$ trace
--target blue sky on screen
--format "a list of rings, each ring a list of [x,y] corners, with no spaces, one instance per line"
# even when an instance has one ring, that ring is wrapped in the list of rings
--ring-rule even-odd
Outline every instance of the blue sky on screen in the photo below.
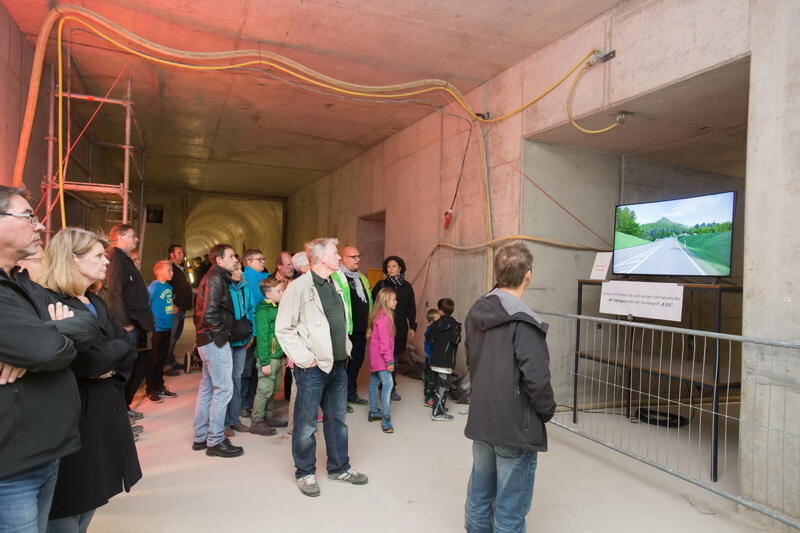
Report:
[[[719,223],[732,221],[734,192],[723,193],[705,196],[667,201],[632,205],[619,207],[628,207],[636,213],[636,219],[639,224],[644,224],[655,222],[663,217],[675,222],[690,226],[701,223],[707,223],[712,222]]]

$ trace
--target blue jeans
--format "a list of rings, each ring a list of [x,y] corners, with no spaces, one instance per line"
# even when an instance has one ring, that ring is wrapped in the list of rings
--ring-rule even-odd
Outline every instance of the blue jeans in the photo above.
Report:
[[[225,426],[229,427],[241,423],[239,418],[242,401],[241,393],[242,377],[247,351],[245,346],[231,347],[232,353],[232,394],[230,402],[229,402],[225,419]]]
[[[186,311],[176,307],[176,313],[174,314],[167,359],[167,364],[173,363],[177,362],[174,351],[177,342],[180,338],[183,332],[185,323],[185,317]]]
[[[531,507],[537,459],[537,452],[491,444],[475,440],[473,444],[473,467],[467,490],[465,530],[469,533],[526,533],[525,518]]]
[[[46,529],[57,478],[59,460],[55,459],[35,468],[0,480],[0,533],[44,533]]]
[[[378,412],[377,400],[378,388],[380,384],[382,387],[381,391],[382,413],[383,419],[387,420],[391,420],[390,405],[391,407],[391,391],[393,383],[392,374],[386,370],[372,372],[369,387],[369,408],[372,413]]]
[[[232,394],[233,385],[232,380],[232,354],[229,342],[219,348],[214,342],[198,347],[198,351],[203,364],[201,381],[198,389],[194,419],[194,442],[206,442],[209,447],[214,446],[222,442],[224,438],[224,423],[227,410]]]
[[[350,469],[348,450],[348,431],[346,420],[347,375],[344,361],[336,361],[328,374],[316,367],[305,369],[295,367],[294,372],[297,388],[294,410],[294,426],[292,436],[292,453],[296,469],[295,476],[299,478],[316,472],[316,442],[317,416],[320,405],[324,416],[323,428],[327,455],[327,469],[329,473],[340,473]]]
[[[49,521],[46,533],[86,533],[90,522],[96,510],[92,510],[83,513]]]

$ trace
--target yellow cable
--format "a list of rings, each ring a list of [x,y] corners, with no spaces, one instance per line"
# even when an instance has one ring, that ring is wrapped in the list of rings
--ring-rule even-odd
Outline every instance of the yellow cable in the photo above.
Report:
[[[590,66],[587,62],[580,70],[571,85],[567,100],[567,113],[570,121],[573,126],[574,127],[583,133],[588,134],[599,134],[607,132],[620,126],[621,122],[618,121],[613,124],[601,129],[593,130],[587,129],[579,125],[573,117],[572,108],[572,103],[576,87],[579,81]]]
[[[59,180],[58,195],[60,206],[61,222],[62,228],[66,228],[66,216],[64,194],[64,170],[63,143],[63,64],[62,43],[64,19],[58,26],[57,50],[58,90],[58,131],[57,135],[58,143],[58,182]]]

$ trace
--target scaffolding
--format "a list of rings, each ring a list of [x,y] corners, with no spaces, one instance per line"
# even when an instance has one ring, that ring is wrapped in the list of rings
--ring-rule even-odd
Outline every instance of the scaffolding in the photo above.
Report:
[[[61,93],[66,102],[66,125],[67,153],[62,161],[60,153],[56,159],[55,104],[58,97],[55,72],[51,69],[48,134],[47,138],[47,174],[42,184],[45,213],[43,217],[46,228],[45,242],[48,242],[53,233],[52,212],[58,202],[58,195],[60,186],[55,169],[56,161],[64,166],[63,192],[88,209],[105,209],[104,220],[108,222],[130,224],[133,218],[138,218],[140,235],[143,234],[146,221],[144,202],[145,139],[134,113],[132,97],[132,80],[129,76],[124,99],[118,99],[71,92],[70,74],[66,76],[66,89]],[[124,113],[124,143],[100,141],[95,137],[91,122],[104,104],[123,107]],[[122,180],[118,183],[108,183],[94,179],[94,153],[98,146],[123,150]],[[71,132],[73,118],[72,101],[98,103],[94,115],[88,120],[82,132],[73,142]],[[72,150],[84,133],[88,144],[88,161],[84,165]],[[80,167],[86,175],[86,179],[68,178],[66,174],[70,161]],[[132,127],[137,129],[140,145],[132,144]],[[137,189],[138,199],[132,201],[134,190],[133,181]],[[136,172],[136,179],[132,181],[131,162]],[[71,58],[67,62],[69,70],[72,62]]]

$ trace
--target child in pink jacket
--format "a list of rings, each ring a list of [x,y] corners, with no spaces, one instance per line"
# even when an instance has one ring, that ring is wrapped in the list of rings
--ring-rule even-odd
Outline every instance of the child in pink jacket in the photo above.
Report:
[[[390,415],[391,393],[393,386],[392,372],[394,371],[394,346],[395,342],[394,311],[397,305],[396,292],[390,288],[382,288],[377,295],[369,316],[367,333],[368,343],[368,354],[371,377],[369,388],[369,409],[368,420],[373,421],[382,420],[382,430],[386,433],[394,433]],[[383,410],[378,409],[377,402],[377,395],[379,384],[382,388],[381,397]]]

